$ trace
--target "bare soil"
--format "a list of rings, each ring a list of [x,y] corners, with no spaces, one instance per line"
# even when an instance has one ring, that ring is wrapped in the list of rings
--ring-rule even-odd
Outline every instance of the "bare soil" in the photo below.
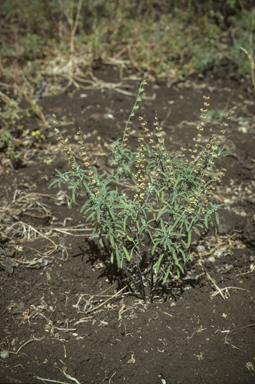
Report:
[[[226,175],[215,190],[215,200],[227,204],[220,212],[220,223],[217,236],[211,230],[193,241],[191,258],[186,271],[191,276],[201,275],[196,284],[190,285],[177,280],[175,288],[152,303],[144,303],[139,297],[124,290],[120,292],[116,276],[110,268],[101,249],[97,247],[96,239],[90,239],[91,229],[80,213],[82,198],[70,210],[67,205],[70,194],[65,185],[48,189],[48,185],[54,178],[56,168],[63,172],[68,169],[68,164],[50,126],[53,112],[58,117],[64,137],[69,137],[74,152],[79,160],[78,144],[74,139],[79,126],[82,130],[91,159],[99,169],[110,169],[110,144],[122,136],[124,126],[136,98],[125,93],[137,93],[139,81],[124,80],[118,91],[102,85],[95,89],[68,89],[63,95],[55,96],[49,94],[42,99],[41,104],[49,126],[46,131],[46,139],[38,143],[21,138],[16,147],[22,160],[15,169],[9,167],[5,154],[1,154],[1,235],[0,255],[1,261],[0,280],[1,294],[0,351],[0,383],[74,382],[85,384],[89,383],[206,384],[214,383],[241,384],[255,383],[255,293],[254,277],[255,269],[255,113],[254,96],[249,81],[221,71],[204,75],[193,75],[168,87],[163,83],[149,83],[146,87],[141,112],[152,127],[156,110],[165,134],[166,147],[175,151],[183,144],[191,147],[205,94],[210,96],[210,109],[227,109],[236,104],[238,108],[235,117],[226,131],[223,144],[236,156],[225,156],[219,164],[227,169]],[[94,71],[96,78],[116,84],[120,81],[118,71],[107,66]],[[134,119],[129,146],[137,148],[140,129],[138,121]],[[24,128],[41,129],[32,116],[24,120]],[[209,137],[209,126],[220,127],[209,120],[204,137]]]

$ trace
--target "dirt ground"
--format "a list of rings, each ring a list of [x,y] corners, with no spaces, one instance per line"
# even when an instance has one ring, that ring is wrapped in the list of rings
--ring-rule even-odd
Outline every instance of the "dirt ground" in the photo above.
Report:
[[[136,98],[139,82],[128,79],[122,81],[117,91],[101,82],[97,89],[82,89],[70,88],[63,94],[57,96],[51,95],[50,86],[40,102],[48,124],[46,139],[38,143],[23,139],[16,147],[22,161],[14,170],[1,152],[1,213],[0,276],[1,300],[0,347],[0,383],[86,383],[207,384],[213,383],[240,384],[255,382],[255,287],[254,283],[255,263],[255,117],[254,92],[248,79],[219,70],[205,75],[193,75],[170,86],[164,83],[148,83],[143,98],[141,112],[152,127],[156,110],[163,129],[167,149],[178,150],[182,144],[191,146],[205,95],[210,96],[210,109],[227,111],[236,104],[238,110],[224,136],[224,145],[235,155],[222,158],[220,165],[227,169],[226,175],[215,190],[215,200],[226,204],[225,208],[220,210],[220,224],[217,237],[212,230],[193,241],[191,260],[186,271],[192,276],[202,275],[196,285],[177,284],[171,295],[165,295],[151,303],[144,303],[139,297],[119,289],[116,278],[107,267],[103,252],[97,246],[96,240],[90,238],[91,230],[79,211],[82,202],[79,198],[71,210],[67,206],[70,194],[65,185],[48,189],[50,182],[54,180],[55,170],[68,171],[68,164],[51,126],[52,114],[57,115],[64,137],[69,137],[74,152],[79,160],[78,146],[73,138],[81,126],[91,159],[99,169],[110,169],[110,144],[122,136],[124,126]],[[118,68],[103,67],[94,70],[94,75],[105,82],[120,83]],[[136,149],[140,126],[135,118],[129,144]],[[24,119],[24,128],[38,130],[40,126],[33,117]],[[219,122],[215,113],[208,121],[207,128],[219,129]],[[204,139],[208,138],[209,131],[205,130]]]

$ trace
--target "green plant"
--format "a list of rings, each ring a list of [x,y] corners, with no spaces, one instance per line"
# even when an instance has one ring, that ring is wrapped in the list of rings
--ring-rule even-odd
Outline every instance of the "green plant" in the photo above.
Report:
[[[15,166],[19,161],[20,160],[18,155],[15,153],[14,142],[14,138],[13,136],[7,129],[3,128],[1,129],[0,130],[0,151],[4,150],[7,155],[11,161],[12,165]]]
[[[246,9],[250,9],[249,1],[229,0],[224,7],[212,1],[202,2],[188,0],[176,1],[143,0],[130,2],[126,0],[121,1],[115,0],[108,2],[101,0],[94,1],[90,0],[61,0],[57,1],[49,0],[31,0],[15,1],[1,0],[0,5],[0,13],[2,18],[0,62],[5,72],[10,74],[10,63],[28,73],[31,82],[36,82],[35,73],[46,72],[51,72],[51,61],[45,66],[44,57],[61,57],[73,60],[73,66],[68,66],[69,71],[75,69],[80,51],[85,52],[82,56],[89,66],[92,60],[110,59],[129,60],[130,64],[141,72],[146,71],[153,77],[170,78],[186,75],[191,72],[196,71],[207,70],[221,63],[222,59],[229,58],[242,70],[248,71],[249,67],[243,59],[244,55],[240,57],[240,41],[231,53],[229,44],[223,43],[226,27],[232,19],[232,34],[237,34],[236,39],[239,40],[244,34],[247,22]],[[29,66],[24,66],[20,63],[26,62],[29,57]],[[228,21],[229,8],[233,16]],[[168,49],[168,41],[171,41],[171,49]],[[38,69],[34,70],[34,62]],[[132,20],[130,24],[130,15]]]
[[[28,92],[24,89],[23,89],[16,84],[15,86],[18,91],[26,100],[30,105],[31,108],[34,113],[41,121],[42,126],[46,124],[46,121],[44,115],[42,111],[42,107],[41,107],[38,105],[36,100],[31,99],[31,98],[28,94]],[[25,111],[28,116],[30,116],[29,111],[28,109]]]
[[[15,168],[20,160],[20,159],[19,155],[15,152],[15,147],[14,149],[13,145],[12,145],[8,146],[8,147],[6,152],[9,158],[10,159],[13,166]]]
[[[1,94],[1,98],[7,103],[4,111],[0,113],[0,122],[2,126],[0,130],[0,151],[5,151],[7,155],[11,161],[14,166],[19,160],[18,154],[15,154],[14,143],[14,136],[11,131],[20,119],[20,114],[19,116],[20,110],[19,103],[13,99],[9,99],[6,95]]]
[[[16,100],[12,99],[9,99],[4,112],[1,112],[0,116],[0,120],[4,125],[5,127],[11,124],[11,125],[15,125],[18,120],[20,120],[19,111],[19,104]]]
[[[3,128],[1,129],[0,130],[0,150],[6,147],[9,147],[12,142],[14,138],[13,136],[7,129]]]
[[[204,109],[201,109],[201,121],[188,156],[184,147],[173,154],[166,150],[157,115],[155,119],[155,133],[150,131],[146,121],[140,116],[139,118],[145,134],[138,138],[139,148],[134,152],[127,148],[132,119],[139,108],[139,104],[146,82],[142,81],[137,98],[124,130],[123,138],[118,140],[113,144],[112,155],[112,172],[99,174],[97,168],[92,166],[87,154],[80,129],[78,134],[84,166],[79,165],[67,146],[67,139],[64,140],[58,128],[54,128],[69,160],[72,170],[63,174],[57,170],[57,178],[48,187],[66,182],[73,193],[70,206],[77,196],[85,197],[86,201],[81,210],[87,221],[91,222],[93,234],[98,236],[100,246],[110,250],[110,259],[140,293],[145,301],[146,297],[145,286],[150,274],[150,294],[152,301],[159,284],[166,282],[175,272],[179,276],[185,274],[185,266],[190,256],[191,236],[193,232],[199,233],[213,224],[212,215],[215,214],[216,221],[219,223],[218,210],[223,204],[215,204],[209,200],[213,192],[215,182],[220,182],[224,169],[215,171],[215,160],[227,153],[220,146],[220,140],[228,125],[225,121],[217,134],[211,134],[209,141],[204,148],[200,143],[201,134],[204,129],[207,109],[209,105],[205,96]],[[128,180],[136,187],[136,193],[129,192],[129,197],[122,192],[122,183]],[[234,113],[234,107],[229,113],[227,119]],[[147,252],[143,258],[143,250]]]
[[[0,97],[6,104],[3,111],[1,111],[0,116],[0,151],[4,151],[11,161],[12,165],[15,167],[17,166],[20,160],[19,156],[16,151],[17,145],[17,141],[15,144],[15,140],[19,136],[21,130],[23,136],[30,135],[37,141],[40,141],[45,139],[42,129],[34,131],[30,133],[30,130],[24,130],[22,125],[20,123],[21,118],[25,115],[29,117],[30,114],[28,109],[24,110],[19,106],[19,102],[13,99],[11,99],[6,95],[0,92]],[[41,107],[37,105],[36,100],[32,100],[27,94],[26,91],[16,86],[19,93],[19,96],[23,95],[26,99],[30,105],[32,110],[40,119],[43,126],[45,123],[45,119]]]
[[[232,35],[233,39],[233,44],[229,52],[229,57],[235,65],[235,71],[237,66],[239,72],[243,73],[247,73],[251,72],[252,77],[254,74],[254,58],[253,60],[254,52],[254,46],[253,42],[255,37],[254,24],[254,9],[249,11],[246,10],[242,12],[241,17],[237,18],[233,16],[234,17],[229,17],[229,20],[233,26],[233,31]],[[249,60],[246,59],[248,55]],[[254,80],[254,77],[251,78]]]
[[[255,91],[255,67],[254,52],[253,33],[253,25],[255,18],[255,8],[253,8],[252,12],[250,28],[249,39],[249,54],[247,51],[244,47],[240,47],[244,53],[248,56],[250,63],[250,70],[253,86]]]

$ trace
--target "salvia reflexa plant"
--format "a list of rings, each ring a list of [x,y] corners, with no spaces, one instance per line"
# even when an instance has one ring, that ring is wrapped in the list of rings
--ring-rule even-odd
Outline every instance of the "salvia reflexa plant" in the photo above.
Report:
[[[112,172],[99,173],[97,168],[92,165],[85,148],[80,128],[78,134],[83,165],[78,164],[67,145],[67,139],[63,138],[58,128],[54,129],[67,156],[72,170],[63,174],[56,169],[58,178],[51,183],[49,187],[57,183],[66,182],[73,193],[70,206],[77,196],[84,196],[86,201],[81,210],[86,220],[91,222],[93,230],[92,236],[97,236],[101,247],[107,248],[111,263],[115,264],[122,277],[132,290],[138,291],[145,301],[149,285],[149,294],[152,300],[160,286],[173,278],[173,275],[181,276],[185,275],[185,266],[190,257],[191,237],[193,232],[199,234],[213,224],[212,215],[219,224],[218,209],[224,204],[214,204],[210,199],[213,193],[215,183],[221,181],[225,168],[215,172],[215,160],[228,153],[220,146],[221,139],[235,108],[230,110],[226,119],[216,134],[211,134],[207,144],[200,144],[202,133],[205,127],[206,112],[209,105],[208,97],[204,96],[204,106],[201,110],[200,123],[197,128],[197,133],[193,140],[192,148],[187,150],[183,147],[177,152],[171,153],[166,149],[160,125],[156,114],[153,130],[151,130],[143,117],[138,117],[144,133],[138,138],[139,146],[135,152],[128,148],[129,134],[133,118],[139,106],[146,82],[142,81],[136,100],[124,130],[123,138],[116,141],[112,146]],[[123,193],[123,183],[127,181],[133,185],[128,194]]]

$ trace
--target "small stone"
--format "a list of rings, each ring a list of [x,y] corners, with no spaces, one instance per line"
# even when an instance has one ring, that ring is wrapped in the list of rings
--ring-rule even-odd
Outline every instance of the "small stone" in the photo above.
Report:
[[[101,114],[97,113],[92,113],[94,114],[91,114],[89,119],[95,121],[95,122],[99,122],[101,119]]]
[[[231,230],[231,226],[224,224],[220,224],[218,227],[218,233],[223,235],[229,233]]]

